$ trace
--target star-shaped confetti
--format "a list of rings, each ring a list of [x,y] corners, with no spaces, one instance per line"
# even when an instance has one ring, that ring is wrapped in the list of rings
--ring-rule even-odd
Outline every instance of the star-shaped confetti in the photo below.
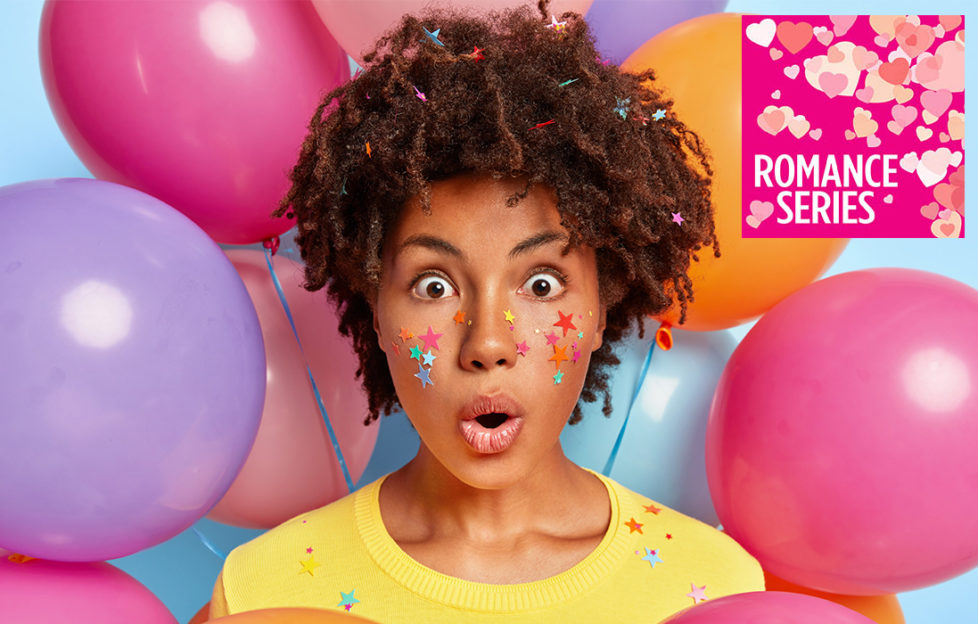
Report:
[[[348,593],[341,591],[341,600],[336,606],[342,606],[347,610],[345,611],[350,611],[353,605],[360,602],[359,600],[354,597],[355,589]]]
[[[566,27],[567,21],[559,22],[557,21],[555,16],[553,14],[551,23],[545,26],[545,28],[552,29],[556,32],[562,32]]]
[[[308,573],[310,576],[314,576],[314,570],[322,565],[314,560],[314,556],[310,556],[307,560],[301,560],[299,561],[303,569],[298,574]]]
[[[673,538],[672,534],[668,533],[667,533],[665,537],[669,540],[673,539]]]
[[[313,552],[313,548],[308,546],[306,550],[307,554],[311,554]]]
[[[652,568],[654,568],[656,563],[661,562],[661,558],[657,554],[657,550],[651,550],[645,546],[646,555],[642,557],[642,559],[650,562]]]
[[[425,348],[429,350],[433,349],[435,350],[439,350],[437,339],[444,335],[441,333],[434,333],[430,325],[429,326],[426,334],[418,336],[419,339],[425,343]]]
[[[458,310],[453,318],[456,324],[463,324],[465,321],[465,314],[463,310]]]
[[[369,141],[365,143],[365,147],[366,151],[368,158],[372,158],[372,154],[371,147]]]
[[[399,334],[402,340],[405,341],[414,337],[412,332],[406,328],[402,327]]]
[[[438,45],[444,47],[444,43],[438,39],[440,32],[440,28],[432,32],[427,29],[423,27],[426,35],[429,39]]]
[[[630,102],[630,98],[621,99],[616,97],[616,106],[614,110],[623,118],[621,119],[627,119],[628,109]]]
[[[566,345],[562,347],[558,347],[555,343],[553,346],[554,353],[552,357],[547,359],[550,361],[554,361],[558,372],[561,361],[567,361],[568,358],[565,352],[566,350]]]
[[[556,344],[559,339],[558,335],[557,337],[555,333],[556,332],[551,331],[551,333],[545,335],[547,340],[547,343],[551,345],[556,345]]]
[[[504,311],[505,320],[511,324],[513,324],[514,321],[516,317],[513,315],[510,309],[508,309]]]
[[[584,334],[583,331],[579,331],[578,334],[578,339],[582,339],[584,338]]]
[[[581,355],[581,351],[579,349],[575,348],[574,347],[572,354],[572,356],[571,361],[576,364]]]
[[[694,599],[694,604],[698,604],[698,602],[703,601],[709,599],[705,594],[706,586],[698,587],[691,583],[692,591],[685,595]]]
[[[671,213],[673,222],[674,222],[681,225],[682,224],[684,220],[681,216],[681,213],[676,212],[678,213]]]
[[[529,129],[529,130],[538,129],[542,128],[548,125],[555,123],[555,119],[552,119],[545,122],[539,123]]]
[[[484,59],[484,55],[482,54],[483,50],[478,48],[477,46],[474,46],[474,50],[469,56],[476,62]]]
[[[555,386],[556,385],[561,383],[564,373],[560,371],[558,371],[553,377]]]
[[[646,512],[651,513],[658,515],[661,510],[661,508],[655,506],[654,504],[649,504],[651,505],[647,505],[643,506]]]
[[[665,117],[666,113],[666,109],[659,109],[654,113],[652,118],[657,121],[661,120]]]
[[[568,331],[572,329],[578,329],[572,324],[573,317],[573,313],[565,315],[560,311],[558,309],[559,321],[553,324],[554,326],[563,328],[563,336],[566,337]]]
[[[636,532],[643,534],[642,528],[643,524],[636,522],[633,516],[630,520],[624,523],[630,530],[630,534]]]
[[[415,345],[410,348],[410,358],[418,360],[420,363],[422,354],[422,350],[419,346]]]
[[[419,369],[418,373],[415,373],[414,376],[420,379],[422,383],[422,388],[424,388],[428,385],[433,385],[433,382],[430,378],[430,370],[424,369],[422,364],[419,361]]]
[[[393,341],[391,341],[392,348],[395,355],[400,355],[400,350],[398,345]]]
[[[425,353],[423,355],[423,364],[430,367],[437,356],[433,355],[430,349]]]
[[[416,93],[416,97],[417,97],[424,102],[427,102],[427,99],[424,93],[420,91],[417,87],[412,85]]]
[[[525,357],[526,353],[529,351],[529,347],[524,339],[521,343],[517,343],[516,347],[518,355],[522,355]]]

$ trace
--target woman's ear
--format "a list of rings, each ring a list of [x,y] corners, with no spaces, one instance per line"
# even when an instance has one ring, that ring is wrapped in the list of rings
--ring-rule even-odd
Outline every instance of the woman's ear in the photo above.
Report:
[[[607,308],[603,301],[600,306],[598,325],[595,329],[595,339],[592,348],[592,352],[600,348],[603,342],[603,335],[606,325],[606,320]]]

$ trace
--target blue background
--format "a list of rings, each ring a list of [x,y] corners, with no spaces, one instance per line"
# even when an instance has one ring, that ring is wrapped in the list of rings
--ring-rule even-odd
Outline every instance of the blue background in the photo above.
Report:
[[[41,0],[5,0],[0,7],[0,185],[44,178],[67,177],[91,177],[65,141],[52,116],[42,87],[37,50]],[[113,563],[137,578],[167,604],[180,622],[186,622],[208,599],[222,560],[204,546],[194,532],[189,530],[164,543]],[[855,239],[826,275],[872,267],[908,267],[939,273],[978,288],[978,247],[972,239]],[[802,0],[796,1],[730,0],[727,11],[764,14],[859,14],[886,13],[963,14],[967,21],[973,1],[850,1]],[[978,621],[972,598],[978,594],[978,569],[936,586],[898,595],[909,624]],[[365,483],[401,465],[417,449],[417,437],[401,414],[383,420],[376,450],[360,484]],[[224,553],[261,532],[230,527],[204,519],[194,526]],[[748,324],[728,330],[735,340],[741,340],[752,324]],[[638,361],[627,364],[620,372],[620,376],[637,376]],[[966,92],[976,92],[974,71],[968,74]],[[974,188],[975,168],[968,169],[967,186]],[[966,52],[966,67],[973,67],[973,52]],[[966,153],[970,152],[973,133],[966,134]]]

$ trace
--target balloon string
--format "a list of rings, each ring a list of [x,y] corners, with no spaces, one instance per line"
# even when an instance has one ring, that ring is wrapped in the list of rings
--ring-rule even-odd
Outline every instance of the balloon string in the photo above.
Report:
[[[613,446],[608,459],[602,471],[603,476],[610,476],[620,448],[632,409],[637,399],[639,393],[643,385],[649,368],[656,342],[653,340],[650,345],[630,403],[616,440]]]
[[[312,386],[316,401],[329,435],[331,443],[344,477],[349,492],[354,491],[354,485],[334,430],[330,422],[327,412],[303,351],[296,327],[280,283],[272,266],[272,251],[271,247],[264,247],[264,253],[273,283],[289,322],[303,358],[309,380]]]
[[[225,561],[228,555],[219,549],[202,533],[193,525],[192,529],[204,546],[210,550],[214,554]]]

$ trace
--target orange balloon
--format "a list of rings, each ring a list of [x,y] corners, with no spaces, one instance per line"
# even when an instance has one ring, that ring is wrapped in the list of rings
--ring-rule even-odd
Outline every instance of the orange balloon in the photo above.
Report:
[[[374,620],[367,619],[344,612],[332,610],[309,608],[273,608],[243,612],[214,619],[209,621],[225,624],[341,624],[345,623],[356,624],[377,624]]]
[[[672,101],[676,116],[697,133],[709,150],[714,173],[711,190],[721,257],[715,258],[711,247],[698,251],[699,261],[690,263],[689,276],[693,283],[695,301],[688,303],[686,322],[680,326],[678,305],[656,318],[683,329],[705,331],[724,329],[750,321],[767,311],[782,299],[818,278],[830,267],[847,245],[849,239],[778,239],[742,238],[741,137],[741,14],[719,13],[695,18],[678,24],[653,37],[626,59],[622,66],[626,71],[637,72],[652,68],[656,74],[656,86]]]
[[[835,594],[825,592],[793,584],[765,571],[765,577],[766,589],[770,591],[784,591],[805,594],[832,601],[862,614],[878,624],[905,624],[904,614],[896,595],[859,596]]]

